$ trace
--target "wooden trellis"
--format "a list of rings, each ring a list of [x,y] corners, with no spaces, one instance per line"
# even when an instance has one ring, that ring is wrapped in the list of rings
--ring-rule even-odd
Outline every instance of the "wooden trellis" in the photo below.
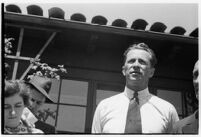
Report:
[[[12,80],[15,80],[16,78],[18,68],[19,64],[19,60],[23,60],[31,62],[32,61],[39,61],[40,56],[42,55],[45,50],[54,38],[56,36],[57,32],[54,31],[43,46],[40,50],[35,57],[36,58],[26,57],[20,56],[22,45],[22,43],[24,35],[24,29],[26,28],[21,27],[20,32],[18,44],[17,49],[16,55],[15,56],[11,55],[7,55],[6,58],[13,59],[15,60],[14,65],[12,76]],[[24,78],[33,66],[33,63],[30,63],[30,64],[20,78],[20,80],[24,79]],[[19,27],[18,25],[17,27]]]

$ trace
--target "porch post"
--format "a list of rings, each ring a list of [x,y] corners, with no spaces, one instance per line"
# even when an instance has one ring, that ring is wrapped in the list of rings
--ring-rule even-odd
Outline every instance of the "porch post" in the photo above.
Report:
[[[16,53],[16,57],[19,57],[20,55],[22,44],[23,37],[24,33],[24,28],[21,28],[20,33],[18,45],[17,52]],[[12,80],[15,80],[16,78],[17,70],[18,68],[19,60],[15,60],[13,73],[12,78]]]

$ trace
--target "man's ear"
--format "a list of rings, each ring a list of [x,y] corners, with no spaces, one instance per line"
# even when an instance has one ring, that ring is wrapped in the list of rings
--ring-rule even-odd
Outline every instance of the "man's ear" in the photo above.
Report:
[[[125,77],[125,66],[122,66],[122,73]]]
[[[150,68],[149,75],[150,78],[153,77],[155,70],[155,68]]]

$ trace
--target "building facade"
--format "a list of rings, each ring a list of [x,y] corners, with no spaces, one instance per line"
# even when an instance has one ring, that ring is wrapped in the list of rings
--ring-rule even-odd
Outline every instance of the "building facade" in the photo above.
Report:
[[[8,79],[22,79],[30,73],[30,61],[40,59],[40,61],[48,64],[54,66],[63,64],[67,70],[67,74],[61,74],[61,80],[52,79],[53,83],[50,93],[50,97],[54,99],[55,103],[51,103],[47,102],[44,106],[40,114],[42,119],[46,122],[55,126],[59,133],[90,133],[94,112],[98,103],[103,99],[119,93],[124,90],[125,80],[121,72],[123,64],[123,52],[133,43],[143,42],[149,45],[154,51],[158,60],[154,77],[151,79],[149,87],[150,92],[172,103],[176,108],[180,118],[182,118],[192,113],[197,107],[194,94],[192,80],[192,72],[194,64],[198,58],[198,27],[192,33],[187,36],[183,35],[185,32],[185,28],[179,27],[172,28],[169,33],[165,33],[166,25],[160,22],[153,24],[150,30],[146,30],[147,21],[141,19],[135,20],[132,26],[128,27],[125,20],[117,19],[111,25],[107,25],[107,19],[102,16],[96,16],[92,19],[91,23],[87,23],[85,15],[74,13],[70,19],[64,19],[64,11],[57,7],[49,9],[49,18],[43,17],[43,10],[37,5],[31,5],[27,7],[27,14],[21,12],[20,8],[16,5],[4,5],[3,26],[3,32],[6,37],[15,39],[11,42],[13,46],[11,55],[4,58],[5,62],[9,63],[10,69]]]

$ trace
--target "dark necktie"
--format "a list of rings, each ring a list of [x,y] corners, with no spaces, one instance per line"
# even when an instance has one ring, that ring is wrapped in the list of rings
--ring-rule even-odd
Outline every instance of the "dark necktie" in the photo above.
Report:
[[[128,109],[127,118],[125,129],[125,133],[142,133],[141,121],[140,110],[138,95],[138,92],[135,92],[132,99],[130,101]]]

